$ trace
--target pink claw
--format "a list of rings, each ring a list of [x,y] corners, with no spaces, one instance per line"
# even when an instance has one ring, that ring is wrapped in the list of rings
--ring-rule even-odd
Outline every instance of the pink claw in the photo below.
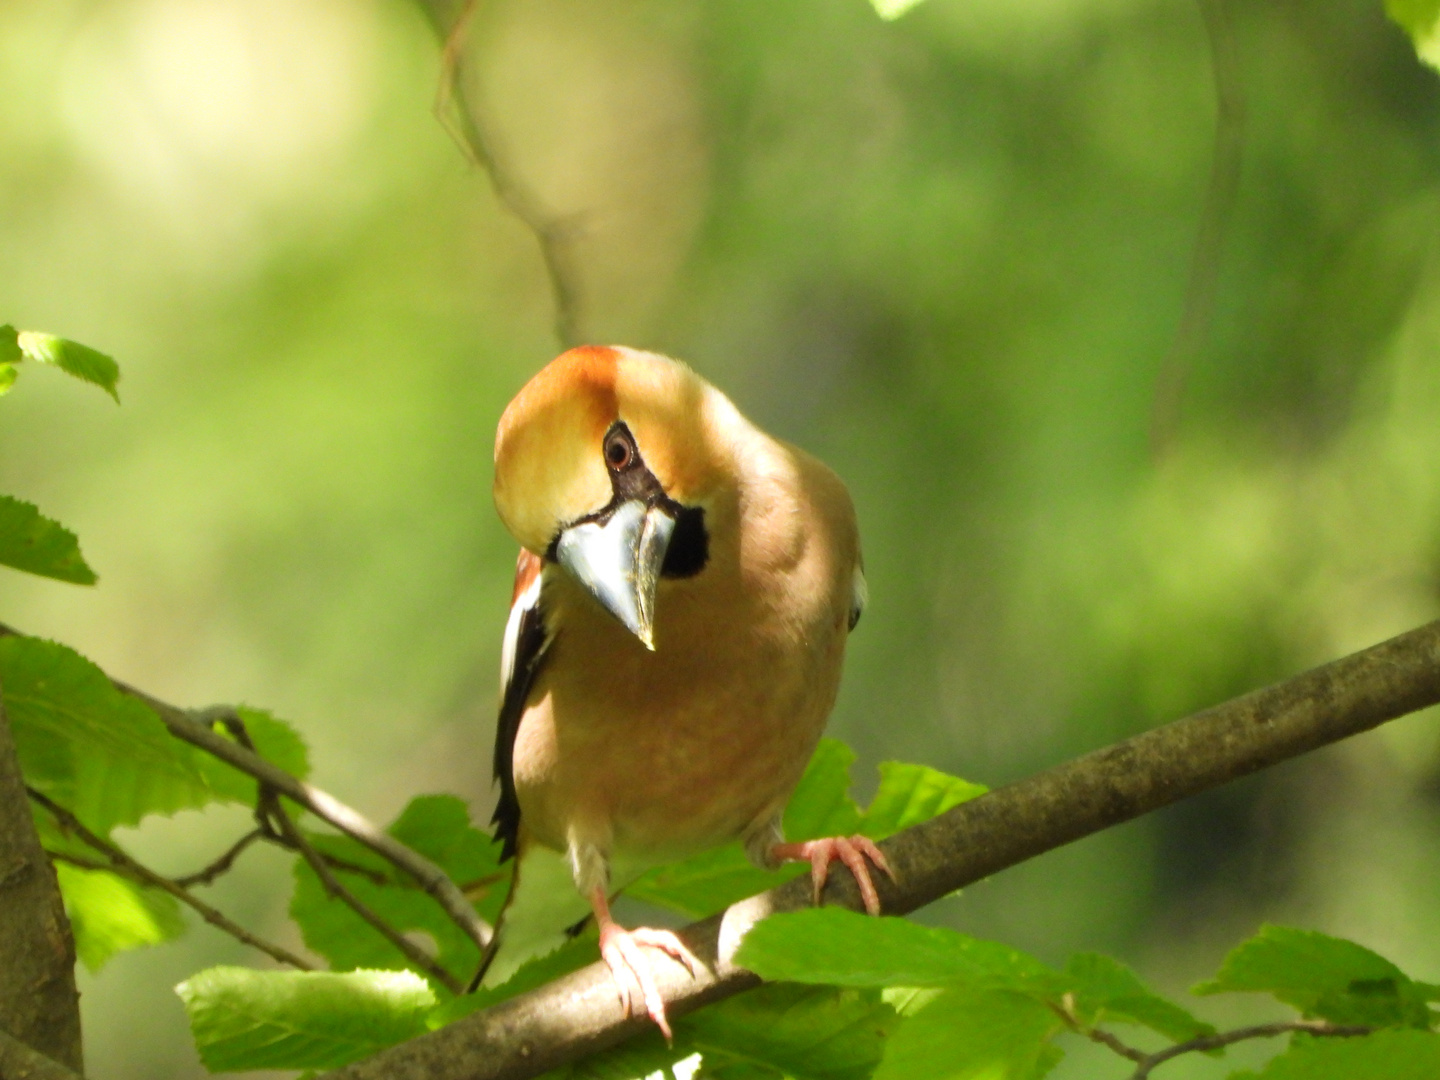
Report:
[[[831,862],[839,860],[850,870],[856,881],[866,910],[871,915],[880,915],[880,903],[866,858],[894,881],[895,875],[883,853],[873,841],[861,834],[848,837],[833,837],[794,843],[777,844],[771,850],[773,856],[783,861],[810,861],[815,904],[819,905]]]
[[[647,1012],[670,1044],[673,1038],[666,1014],[665,1005],[655,980],[650,961],[641,950],[646,947],[659,949],[684,964],[693,977],[697,972],[699,962],[675,934],[666,930],[644,928],[628,931],[607,920],[600,928],[600,952],[614,978],[621,1001],[627,1015],[634,1016],[635,991],[643,999]]]

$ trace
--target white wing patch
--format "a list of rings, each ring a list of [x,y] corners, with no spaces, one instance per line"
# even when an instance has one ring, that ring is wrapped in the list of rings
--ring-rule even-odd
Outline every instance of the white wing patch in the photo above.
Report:
[[[502,643],[500,682],[500,699],[502,706],[516,673],[515,667],[520,629],[525,615],[536,607],[540,599],[543,575],[543,570],[515,601],[510,612]]]
[[[852,601],[849,624],[850,630],[854,629],[867,605],[869,597],[868,586],[862,567],[857,563],[853,573],[852,584]]]

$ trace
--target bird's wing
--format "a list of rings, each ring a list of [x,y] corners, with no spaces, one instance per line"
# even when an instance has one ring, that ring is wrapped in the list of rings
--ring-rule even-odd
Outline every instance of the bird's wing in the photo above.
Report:
[[[502,843],[502,862],[516,854],[520,821],[520,810],[514,781],[513,752],[520,723],[534,679],[542,664],[552,637],[546,625],[541,603],[542,559],[522,548],[518,558],[512,603],[502,648],[501,695],[493,763],[495,779],[500,783],[501,793],[492,819],[496,839]]]

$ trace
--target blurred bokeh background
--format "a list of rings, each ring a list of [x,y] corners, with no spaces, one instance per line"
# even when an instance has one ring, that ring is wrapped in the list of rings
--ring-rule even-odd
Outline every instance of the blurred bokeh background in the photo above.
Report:
[[[859,506],[872,594],[831,729],[856,747],[862,796],[883,758],[921,761],[994,786],[1440,615],[1440,85],[1375,0],[1277,0],[1240,6],[1234,32],[1248,113],[1240,190],[1220,261],[1214,330],[1196,357],[1167,449],[1150,447],[1157,378],[1177,329],[1212,156],[1216,110],[1205,27],[1192,0],[933,0],[887,24],[862,0],[481,0],[466,53],[470,82],[508,167],[565,226],[583,339],[658,348],[689,360],[762,425],[820,455],[847,480]],[[504,403],[557,350],[551,294],[536,245],[434,118],[439,46],[421,12],[406,0],[9,0],[0,7],[0,321],[74,337],[119,359],[123,406],[48,371],[28,371],[0,408],[0,486],[76,529],[101,584],[89,590],[3,573],[0,619],[76,646],[111,672],[175,703],[252,702],[293,720],[310,740],[317,782],[381,820],[419,791],[455,791],[486,821],[496,668],[514,552],[489,503],[491,434]],[[1226,947],[1268,919],[1356,937],[1421,977],[1440,981],[1440,719],[1425,714],[1034,861],[936,906],[923,916],[1059,959],[1078,948],[1115,951],[1168,991],[1212,973]],[[123,955],[83,982],[89,1065],[97,1080],[201,1076],[172,985],[204,965],[256,959],[200,925],[178,943]],[[161,868],[189,870],[244,823],[238,810],[155,821],[126,839]],[[289,884],[282,859],[257,851],[214,890],[223,909],[283,937]],[[1082,1049],[1058,1076],[1120,1075],[1119,1067]],[[1169,1066],[1176,1080],[1225,1074],[1204,1059]],[[1249,1005],[1214,1001],[1212,1019],[1250,1017]]]

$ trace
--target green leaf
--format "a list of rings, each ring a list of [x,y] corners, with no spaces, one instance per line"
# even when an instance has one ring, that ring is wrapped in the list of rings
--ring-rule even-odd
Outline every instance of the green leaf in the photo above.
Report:
[[[363,902],[400,931],[425,933],[434,941],[438,961],[453,972],[470,972],[479,961],[478,949],[431,897],[379,857],[348,837],[316,834],[309,837],[318,851],[364,869],[364,874],[337,868],[337,877]],[[490,887],[477,909],[492,922],[504,900],[509,873],[498,866],[498,846],[471,825],[464,802],[452,796],[423,796],[413,799],[387,832],[434,862],[463,887],[484,883]],[[299,859],[295,865],[296,888],[289,908],[308,947],[326,957],[335,968],[404,968],[408,962],[400,952],[342,902],[331,899],[310,867]]]
[[[766,985],[700,1010],[676,1021],[677,1043],[702,1051],[707,1069],[743,1063],[797,1080],[866,1080],[881,1058],[886,1041],[900,1024],[900,1019],[878,992],[778,983]]]
[[[234,967],[216,967],[203,971],[175,987],[185,1006],[201,1060],[211,1072],[268,1069],[335,1068],[425,1032],[425,1016],[436,1001],[427,983],[411,972],[359,971],[345,973],[260,971]]]
[[[78,957],[92,972],[99,971],[112,956],[121,951],[158,944],[179,936],[186,929],[177,901],[166,893],[144,887],[107,871],[82,869],[60,862],[55,867],[65,906],[74,936]]]
[[[7,394],[12,387],[17,377],[17,370],[13,364],[0,362],[0,396]]]
[[[736,842],[648,872],[624,890],[628,896],[676,911],[690,918],[704,918],[739,900],[775,886],[805,872],[799,863],[771,873],[754,866]],[[854,753],[843,742],[822,738],[785,812],[784,827],[786,837],[794,841],[858,832],[862,816],[849,794]]]
[[[881,1064],[874,1074],[875,1080],[1039,1080],[1059,1061],[1059,1051],[1048,1040],[1063,1027],[1053,1011],[1026,994],[956,986],[946,990],[913,1017],[905,1021],[888,1042]]]
[[[119,404],[117,384],[120,376],[118,365],[110,356],[78,343],[52,335],[33,331],[22,331],[17,334],[17,345],[25,357],[36,362],[55,366],[75,377],[101,387]]]
[[[18,333],[12,324],[0,325],[0,364],[11,365],[20,363],[24,356],[19,344]]]
[[[1343,1024],[1427,1027],[1431,1019],[1424,991],[1391,962],[1356,943],[1317,932],[1267,925],[1253,938],[1241,944],[1228,955],[1215,979],[1192,988],[1197,995],[1225,992],[1267,992],[1309,1016]]]
[[[1032,957],[994,942],[969,937],[947,929],[924,927],[904,919],[861,915],[844,909],[827,907],[771,916],[752,928],[738,950],[735,962],[768,980],[874,988],[892,987],[941,987],[961,984],[972,987],[1009,989],[1042,997],[1057,996],[1072,988],[1072,980]]]
[[[96,575],[84,561],[75,535],[53,520],[43,516],[34,505],[5,495],[0,495],[0,564],[31,573],[77,584],[90,585],[96,582]],[[9,386],[0,386],[1,393]]]
[[[1071,957],[1065,972],[1075,980],[1075,999],[1077,1011],[1092,1026],[1112,1019],[1143,1025],[1177,1043],[1216,1032],[1212,1026],[1199,1020],[1183,1008],[1157,995],[1147,987],[1131,969],[1119,961],[1101,954],[1083,953]]]
[[[882,20],[892,21],[898,18],[919,4],[922,0],[871,0],[872,5]]]
[[[1288,1051],[1270,1060],[1259,1073],[1247,1072],[1232,1074],[1231,1080],[1388,1080],[1433,1080],[1440,1075],[1440,1035],[1412,1030],[1388,1030],[1361,1037],[1295,1037]]]
[[[134,825],[147,815],[203,806],[215,797],[198,762],[200,752],[172,737],[151,709],[116,690],[100,670],[68,647],[34,638],[0,637],[0,677],[22,769],[28,782],[77,815],[91,829],[105,836],[116,825]]]
[[[310,769],[308,747],[303,738],[291,724],[273,716],[270,712],[240,705],[236,711],[260,756],[300,779],[308,777]],[[196,759],[206,783],[217,798],[252,805],[257,798],[257,785],[254,779],[208,754],[201,753]],[[222,723],[213,727],[220,734],[231,737]]]
[[[879,767],[881,779],[879,787],[860,825],[860,830],[871,837],[881,839],[901,830],[928,820],[987,791],[985,786],[969,782],[925,766],[895,762],[884,762]]]
[[[460,1018],[541,986],[596,961],[598,957],[597,941],[593,930],[569,940],[549,953],[532,959],[524,964],[508,979],[498,986],[481,988],[438,1005],[426,1022],[433,1029],[442,1027]]]
[[[1385,5],[1389,17],[1407,31],[1410,36],[1419,57],[1433,67],[1440,67],[1440,0],[1386,0]]]

